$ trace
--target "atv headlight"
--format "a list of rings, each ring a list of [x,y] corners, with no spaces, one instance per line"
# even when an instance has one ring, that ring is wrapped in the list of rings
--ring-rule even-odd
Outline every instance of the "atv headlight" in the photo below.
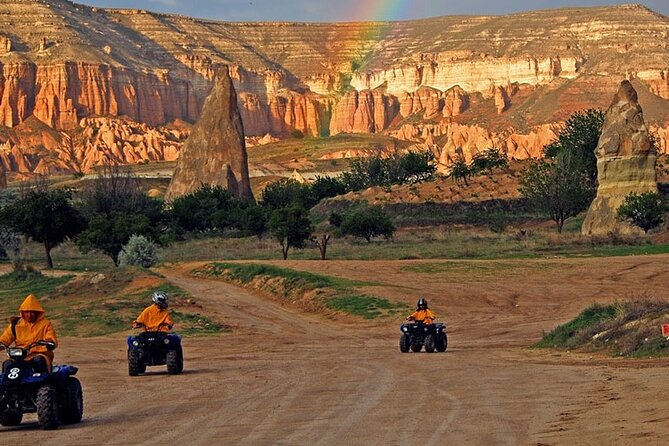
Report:
[[[23,355],[23,350],[19,348],[10,348],[8,352],[9,356],[13,358],[21,358]]]
[[[408,327],[402,327],[402,331],[407,332],[408,331]]]
[[[135,340],[133,342],[132,340],[132,345],[136,347],[138,347],[140,345],[139,341]]]
[[[163,344],[167,344],[166,345],[170,343],[170,342],[169,338],[165,338],[163,342],[165,343]]]

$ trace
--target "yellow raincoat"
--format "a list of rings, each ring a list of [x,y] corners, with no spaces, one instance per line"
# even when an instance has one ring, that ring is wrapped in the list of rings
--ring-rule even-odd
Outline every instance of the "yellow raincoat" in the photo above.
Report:
[[[435,313],[431,309],[427,308],[423,310],[417,310],[409,316],[409,318],[420,322],[421,321],[427,324],[432,324],[436,318]]]
[[[0,337],[0,342],[10,347],[13,342],[20,348],[24,348],[34,342],[41,340],[53,342],[57,346],[58,344],[56,335],[51,323],[45,316],[45,311],[35,296],[31,294],[24,300],[19,309],[21,312],[28,311],[34,311],[40,313],[35,322],[31,323],[22,317],[12,317],[8,326]],[[34,346],[26,359],[28,360],[37,355],[42,355],[47,359],[47,363],[50,369],[54,356],[53,352],[48,350],[45,346]],[[12,322],[16,321],[15,326],[16,337],[12,330]]]
[[[143,310],[142,312],[132,324],[139,323],[143,324],[146,331],[169,331],[174,324],[167,310],[161,309],[157,305],[153,304]]]

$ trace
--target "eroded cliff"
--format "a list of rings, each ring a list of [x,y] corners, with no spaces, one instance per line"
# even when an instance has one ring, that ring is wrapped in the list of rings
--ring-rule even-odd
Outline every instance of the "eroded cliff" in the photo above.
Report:
[[[307,135],[324,135],[345,132],[384,132],[425,143],[435,142],[442,161],[447,163],[457,148],[469,156],[484,145],[494,144],[519,157],[539,155],[541,146],[551,139],[554,127],[577,109],[606,106],[602,98],[608,97],[622,79],[633,79],[650,126],[657,129],[661,149],[666,151],[669,110],[669,19],[638,5],[550,10],[496,17],[445,17],[403,22],[313,24],[309,23],[227,23],[133,10],[91,8],[64,0],[6,0],[0,3],[0,128],[31,127],[31,132],[0,131],[0,158],[7,169],[66,169],[75,164],[85,170],[111,157],[127,162],[175,158],[184,138],[156,138],[166,124],[176,121],[195,122],[213,85],[214,74],[222,64],[229,66],[247,136],[286,136],[297,131]],[[125,138],[127,132],[166,147],[138,148],[122,139],[113,144],[91,143],[77,135],[99,132]],[[56,148],[74,144],[75,160],[65,161],[67,151]],[[62,140],[58,143],[35,143],[40,139]],[[44,149],[56,150],[55,156],[44,157]]]

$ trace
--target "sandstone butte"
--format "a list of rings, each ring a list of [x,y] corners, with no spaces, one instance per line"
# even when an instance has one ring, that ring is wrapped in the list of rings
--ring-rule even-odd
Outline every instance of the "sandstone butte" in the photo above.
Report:
[[[618,221],[616,217],[617,210],[630,193],[658,192],[656,168],[657,155],[644,120],[642,109],[638,102],[638,95],[631,83],[625,80],[621,84],[607,112],[601,135],[595,153],[597,157],[597,173],[598,183],[597,196],[590,205],[582,227],[582,233],[589,235],[606,235],[610,233],[628,234],[640,231],[627,223]]]
[[[237,98],[227,67],[222,67],[216,77],[214,86],[204,105],[201,115],[184,145],[165,197],[169,201],[195,191],[204,184],[224,187],[238,197],[253,199],[250,183],[242,120],[237,105]]]
[[[247,137],[285,137],[297,129],[307,135],[333,135],[344,132],[385,133],[433,149],[442,163],[448,164],[458,151],[467,158],[493,145],[515,158],[537,157],[570,113],[592,107],[604,108],[622,79],[629,79],[637,91],[650,130],[660,138],[659,153],[669,152],[669,19],[640,5],[544,10],[505,16],[453,16],[401,22],[307,23],[230,23],[126,9],[99,9],[61,0],[3,0],[0,4],[0,161],[9,172],[81,172],[111,160],[124,164],[176,158],[214,83],[214,76],[220,66],[229,65]]]

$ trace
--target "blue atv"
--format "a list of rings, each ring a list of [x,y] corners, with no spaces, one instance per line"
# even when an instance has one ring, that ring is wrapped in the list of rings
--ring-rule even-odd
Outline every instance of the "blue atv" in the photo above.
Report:
[[[420,352],[424,345],[426,353],[433,353],[434,351],[443,352],[447,349],[447,344],[446,325],[442,323],[425,324],[419,320],[412,323],[408,323],[402,324],[400,328],[402,332],[399,343],[400,351],[404,353],[411,351],[416,352]]]
[[[128,370],[130,376],[136,376],[146,372],[146,366],[154,366],[167,365],[167,372],[172,375],[181,373],[183,370],[183,353],[181,343],[181,338],[178,334],[159,331],[146,331],[138,335],[127,337],[128,351]]]
[[[37,413],[39,426],[45,429],[56,429],[61,424],[72,424],[81,422],[83,414],[83,397],[81,383],[73,375],[77,374],[78,368],[67,365],[53,365],[51,373],[34,371],[32,361],[25,361],[31,349],[38,345],[50,347],[56,347],[53,343],[46,341],[38,341],[24,348],[10,348],[0,343],[0,349],[5,349],[11,362],[5,364],[0,380],[0,425],[5,426],[16,426],[20,424],[25,413]]]

